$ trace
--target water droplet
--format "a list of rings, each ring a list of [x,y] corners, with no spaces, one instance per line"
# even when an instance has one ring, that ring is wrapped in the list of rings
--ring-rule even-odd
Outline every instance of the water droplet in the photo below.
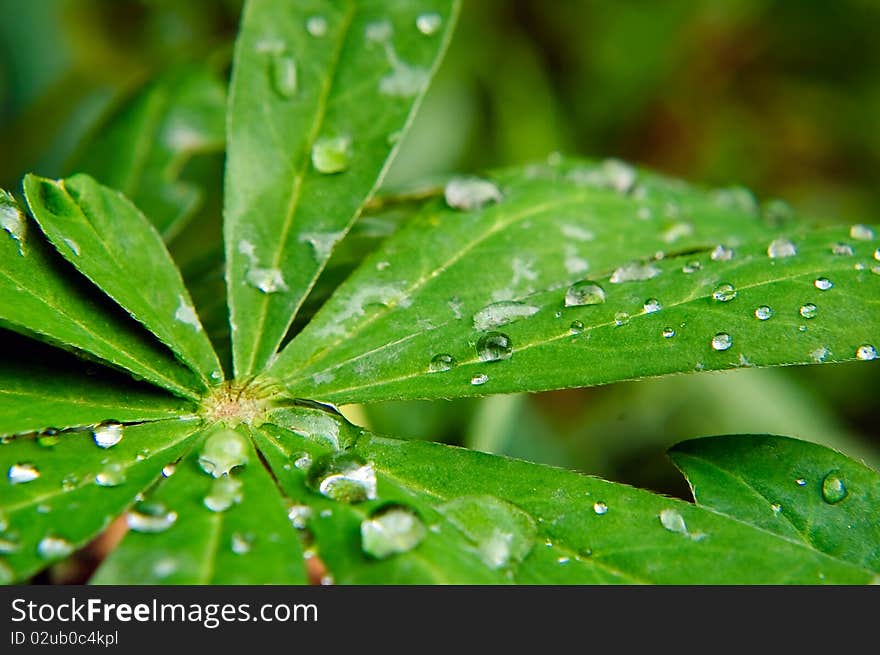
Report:
[[[486,565],[495,570],[516,565],[526,557],[533,547],[537,534],[537,528],[533,519],[519,508],[492,496],[464,496],[445,503],[440,509],[449,522],[467,538],[474,546],[478,555]]]
[[[476,351],[480,360],[484,362],[494,362],[509,359],[512,355],[512,344],[510,338],[505,334],[498,332],[489,332],[478,339],[476,346]]]
[[[766,305],[762,305],[755,309],[754,316],[759,320],[764,321],[770,319],[773,315],[773,309]]]
[[[840,256],[854,256],[854,251],[851,245],[840,242],[842,243],[837,243],[832,246],[832,254]]]
[[[726,333],[718,333],[711,339],[711,346],[713,350],[720,351],[725,351],[732,347],[733,341],[731,336]]]
[[[713,261],[729,261],[733,259],[734,255],[734,250],[723,245],[717,245],[713,250],[710,256]]]
[[[659,517],[661,524],[666,530],[682,534],[689,534],[683,517],[677,510],[671,509],[665,509],[660,512]]]
[[[93,437],[95,444],[104,449],[110,448],[118,444],[123,439],[123,425],[113,422],[97,426],[93,431]]]
[[[40,477],[40,473],[36,466],[30,463],[25,462],[12,465],[8,470],[8,478],[11,484],[18,484],[30,482],[35,480]]]
[[[64,238],[63,241],[68,248],[74,256],[80,256],[80,248],[76,241],[72,239],[68,238]]]
[[[312,459],[310,454],[305,453],[298,457],[294,461],[294,466],[299,470],[307,470],[311,467],[312,463]]]
[[[60,441],[60,437],[54,432],[51,434],[43,434],[37,438],[37,444],[41,447],[46,448],[50,448],[56,446]]]
[[[301,530],[306,529],[308,520],[313,516],[313,511],[309,506],[303,505],[292,505],[288,512],[288,516],[294,528]]]
[[[658,299],[654,298],[650,298],[645,301],[644,305],[644,309],[645,313],[652,313],[659,312],[662,308],[662,304]]]
[[[662,332],[662,336],[667,339],[669,339],[675,336],[675,330],[671,327],[665,327]]]
[[[249,553],[254,539],[252,535],[235,532],[231,538],[231,549],[233,553],[240,555]]]
[[[322,16],[316,15],[308,18],[306,22],[306,29],[310,35],[316,38],[321,38],[327,35],[328,27],[328,21]]]
[[[74,549],[73,545],[65,539],[57,536],[45,536],[38,544],[37,551],[40,556],[45,559],[58,559],[66,557],[72,553]]]
[[[229,474],[235,467],[244,466],[248,463],[248,447],[246,437],[233,430],[220,430],[211,435],[202,446],[198,461],[203,471],[216,478]]]
[[[839,471],[830,471],[823,480],[821,492],[824,501],[830,504],[837,504],[846,498],[848,491]]]
[[[0,560],[0,585],[10,585],[15,579],[15,575],[13,570],[4,562]]]
[[[439,30],[442,25],[442,17],[440,14],[433,12],[420,14],[417,18],[416,23],[417,29],[423,34],[427,36],[434,35]]]
[[[0,555],[6,555],[15,553],[19,551],[21,547],[17,540],[17,537],[11,534],[2,534],[0,537]]]
[[[697,260],[693,260],[686,263],[682,268],[682,272],[686,274],[691,274],[698,271],[702,269],[702,264]]]
[[[874,346],[870,344],[865,344],[858,347],[856,351],[856,355],[857,359],[864,361],[868,361],[873,360],[877,358],[877,354],[876,350]]]
[[[713,292],[712,296],[715,301],[722,302],[728,302],[736,298],[737,292],[733,284],[727,283],[719,284]]]
[[[829,279],[824,277],[819,277],[814,282],[814,286],[818,289],[823,291],[831,289],[834,285]]]
[[[105,487],[115,487],[124,484],[126,480],[125,470],[119,463],[110,463],[105,465],[99,473],[95,477],[95,482],[98,486]]]
[[[606,299],[606,295],[604,289],[593,281],[584,280],[573,283],[566,292],[564,306],[578,306],[595,305],[604,303]]]
[[[770,507],[774,514],[774,515],[778,516],[782,512],[782,508],[781,504],[777,503],[773,503]]]
[[[166,531],[175,523],[178,517],[177,513],[168,509],[165,505],[159,502],[141,502],[126,514],[126,523],[132,531],[144,533],[158,533]]]
[[[392,555],[409,551],[416,547],[424,538],[427,533],[425,526],[415,512],[406,507],[394,505],[380,509],[369,518],[362,521],[360,527],[363,551],[377,559],[384,559]]]
[[[802,317],[808,319],[814,318],[817,314],[817,305],[810,303],[808,303],[800,307],[799,312]]]
[[[308,473],[307,482],[310,487],[325,496],[334,500],[349,503],[356,503],[375,499],[377,494],[377,482],[375,470],[372,464],[350,454],[324,455],[316,460]]]
[[[593,504],[593,511],[598,515],[605,515],[608,511],[608,507],[606,503],[601,501],[598,501]]]
[[[325,232],[305,232],[299,235],[298,241],[302,243],[309,243],[313,249],[315,258],[317,262],[323,265],[324,262],[330,255],[337,242],[344,236],[344,232],[340,231],[329,231]]]
[[[615,159],[607,159],[602,164],[602,171],[609,186],[620,193],[626,193],[630,191],[635,184],[637,177],[637,173],[635,168],[625,162]]]
[[[4,230],[11,238],[18,242],[19,254],[23,255],[23,246],[27,224],[24,213],[20,209],[16,200],[11,194],[4,190],[0,189],[0,229]]]
[[[246,275],[246,283],[264,293],[269,294],[281,291],[287,291],[288,287],[280,270],[275,268],[250,267]]]
[[[852,239],[865,241],[868,240],[872,240],[876,238],[876,235],[873,229],[869,226],[862,224],[855,224],[851,226],[849,234]]]
[[[272,57],[271,62],[271,73],[272,85],[277,94],[283,98],[291,98],[296,94],[297,88],[297,67],[295,59],[292,56],[284,54],[280,54]]]
[[[810,353],[812,360],[817,363],[823,363],[830,354],[830,350],[826,347],[822,346],[822,347],[817,348]]]
[[[176,469],[176,465],[172,463],[163,467],[162,472],[162,476],[165,478],[169,478],[175,473]]]
[[[209,493],[203,498],[203,505],[213,512],[224,512],[234,505],[240,503],[243,498],[242,487],[242,483],[239,479],[227,476],[217,478],[213,481]]]
[[[880,261],[880,248],[876,248],[873,254],[873,258],[878,261]]]
[[[572,334],[577,334],[581,333],[584,329],[584,323],[578,320],[575,320],[570,324],[569,329]]]
[[[350,167],[352,156],[352,142],[350,137],[346,136],[320,137],[313,145],[311,153],[312,164],[318,172],[326,174],[334,174],[346,171]]]
[[[614,284],[635,281],[641,281],[651,279],[656,277],[662,273],[660,269],[649,263],[644,264],[640,263],[631,263],[616,269],[612,274],[609,281]]]
[[[62,480],[61,485],[62,491],[67,492],[74,490],[78,485],[80,481],[79,477],[75,474],[67,474]]]
[[[630,315],[625,312],[616,312],[614,316],[614,321],[616,326],[618,327],[626,325],[630,322]]]
[[[473,315],[473,325],[475,330],[483,332],[532,316],[539,311],[538,307],[521,302],[507,300],[493,303],[481,309]]]
[[[499,188],[492,181],[470,177],[453,179],[445,186],[444,193],[445,202],[449,207],[464,211],[478,210],[490,204],[503,201],[503,196]]]
[[[476,386],[485,384],[489,380],[488,375],[480,373],[473,375],[470,381],[471,385]]]
[[[797,254],[797,249],[794,243],[790,240],[786,238],[777,238],[771,242],[767,249],[767,255],[772,258],[782,258],[794,256]]]
[[[795,480],[795,484],[800,487],[804,487],[807,483],[806,479],[803,478],[799,478]]]
[[[452,355],[445,353],[441,353],[434,356],[430,361],[428,368],[429,373],[445,372],[454,368],[458,362]]]

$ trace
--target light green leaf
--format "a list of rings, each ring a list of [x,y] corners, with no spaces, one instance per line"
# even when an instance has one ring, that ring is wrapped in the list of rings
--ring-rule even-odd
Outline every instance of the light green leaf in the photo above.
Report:
[[[773,436],[725,436],[692,440],[676,445],[668,454],[689,480],[697,504],[738,518],[858,566],[880,572],[880,474],[864,465],[828,448],[795,439]]]
[[[447,186],[447,200],[458,207],[483,196],[484,208],[459,212],[438,202],[428,207],[367,259],[303,331],[283,350],[270,372],[294,395],[340,404],[406,398],[440,398],[585,386],[670,373],[869,358],[880,341],[880,277],[873,254],[879,243],[868,226],[853,237],[844,228],[814,229],[770,220],[776,210],[759,213],[752,197],[741,191],[704,192],[611,162],[600,166],[568,164],[498,174],[494,180]],[[591,300],[577,282],[597,285]]]
[[[226,181],[225,236],[235,372],[239,378],[254,374],[272,357],[336,243],[344,235],[363,204],[383,178],[402,131],[406,128],[449,39],[458,3],[453,0],[336,1],[312,0],[291,5],[283,0],[252,0],[246,4],[236,49],[230,95]],[[419,16],[432,16],[429,28],[417,26]]]
[[[72,431],[59,433],[53,445],[42,445],[37,438],[19,437],[0,447],[0,487],[0,565],[0,570],[13,570],[16,579],[20,580],[73,552],[108,526],[112,520],[134,502],[135,496],[162,475],[162,468],[176,460],[189,442],[197,426],[193,421],[174,420],[122,427],[122,440],[107,449],[98,447],[91,431]]]
[[[95,132],[94,136],[86,141],[70,170],[91,174],[103,184],[121,191],[134,202],[153,223],[166,240],[172,238],[197,211],[202,201],[204,190],[197,185],[182,178],[182,171],[193,156],[222,151],[224,142],[226,91],[224,81],[206,66],[191,64],[170,70],[138,92],[119,107]]]
[[[872,578],[871,570],[734,518],[684,502],[572,472],[433,443],[389,439],[358,430],[325,412],[299,408],[274,414],[256,433],[257,444],[279,483],[299,510],[294,514],[315,537],[314,549],[338,583],[518,583],[569,584],[623,583],[700,584],[864,583]],[[348,482],[362,495],[339,496],[332,474],[341,469],[340,462],[349,462]],[[390,510],[403,510],[411,520],[382,526],[382,516]],[[379,520],[379,538],[369,534]]]
[[[111,420],[121,422],[135,422],[170,418],[193,412],[196,406],[162,393],[158,389],[134,382],[108,370],[92,370],[74,358],[12,334],[2,332],[0,347],[0,435],[6,435],[91,425]]]
[[[30,223],[21,243],[0,232],[0,325],[9,329],[94,356],[180,395],[193,398],[201,386],[197,378],[151,335],[69,266],[43,239],[36,225]]]
[[[306,580],[300,540],[287,517],[287,505],[247,438],[248,431],[242,426],[239,430],[247,450],[247,464],[231,471],[229,475],[214,479],[201,468],[199,460],[202,445],[198,445],[177,466],[172,476],[147,495],[145,503],[162,506],[166,512],[175,512],[177,519],[168,529],[153,533],[132,531],[102,565],[92,582],[99,584],[303,584]],[[217,486],[230,483],[231,487],[220,493]],[[216,435],[218,430],[209,430],[204,436]],[[213,511],[205,505],[213,503],[217,511]]]
[[[219,382],[223,377],[219,361],[193,307],[192,301],[179,272],[155,229],[122,194],[102,186],[86,175],[78,175],[58,182],[30,175],[25,180],[25,192],[32,212],[43,230],[62,255],[144,325],[200,376],[206,387]]]

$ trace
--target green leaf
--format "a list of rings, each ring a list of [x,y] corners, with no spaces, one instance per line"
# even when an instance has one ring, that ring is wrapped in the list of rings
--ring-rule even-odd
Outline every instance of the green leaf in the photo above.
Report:
[[[276,413],[256,432],[257,445],[315,540],[313,547],[338,583],[408,584],[457,583],[595,584],[604,583],[712,584],[864,583],[874,577],[870,570],[746,522],[680,501],[572,472],[433,443],[383,438],[354,428],[325,412],[299,408]],[[363,526],[392,509],[403,509],[423,527],[409,543],[412,532],[378,541],[389,551],[380,549],[363,534],[372,528]],[[345,461],[361,467],[348,479],[360,482],[362,490],[375,475],[375,492],[345,503],[328,490],[328,463]]]
[[[35,225],[23,223],[29,226],[20,243],[0,232],[0,325],[9,329],[94,356],[180,395],[195,398],[201,385],[196,377],[146,331],[70,267],[43,239]]]
[[[335,245],[344,235],[367,198],[381,182],[402,131],[406,128],[448,41],[458,5],[454,0],[335,1],[315,0],[297,3],[296,9],[283,0],[252,0],[246,4],[235,54],[229,108],[225,211],[225,240],[235,368],[238,378],[258,373],[274,353]],[[418,16],[433,16],[431,29],[417,30]]]
[[[168,529],[158,533],[130,532],[119,546],[102,565],[92,582],[99,584],[303,584],[306,580],[300,540],[287,517],[287,507],[272,479],[248,441],[248,464],[216,480],[202,470],[199,463],[199,445],[178,464],[173,475],[148,494],[146,503],[159,504],[167,511],[176,513],[178,519]],[[206,499],[217,493],[215,485],[230,482],[241,484],[232,497],[240,497],[225,510],[212,512],[206,505]],[[242,427],[239,434],[245,435],[249,432]],[[208,438],[217,431],[206,432]]]
[[[741,191],[704,192],[611,162],[598,166],[570,164],[497,174],[481,209],[459,212],[436,201],[369,257],[300,334],[283,350],[270,372],[293,394],[339,404],[408,398],[440,398],[585,386],[677,372],[853,360],[860,347],[880,343],[880,276],[872,272],[876,236],[859,240],[842,228],[816,229],[770,221],[775,212],[758,213],[754,198]],[[590,280],[601,288],[600,303],[586,305],[569,285]],[[450,202],[459,206],[477,197],[473,189],[446,187]],[[756,309],[769,306],[770,320],[758,320]],[[769,249],[778,255],[793,247],[796,255],[769,257]],[[614,188],[626,182],[627,194]],[[735,288],[725,296],[723,283]],[[866,226],[857,236],[873,234]]]
[[[182,178],[182,171],[193,156],[222,151],[224,143],[226,93],[224,81],[205,65],[189,64],[168,71],[127,100],[100,126],[86,143],[70,168],[75,171],[90,174],[103,184],[119,190],[132,200],[153,223],[166,240],[176,235],[202,204],[204,190],[197,185]]]
[[[774,436],[724,436],[692,440],[676,445],[668,453],[687,478],[698,504],[738,518],[860,567],[880,572],[880,523],[877,519],[880,506],[880,473],[829,448],[793,439]]]
[[[206,387],[221,381],[223,377],[219,361],[192,305],[192,301],[179,272],[155,229],[123,195],[100,185],[86,175],[78,175],[58,182],[30,175],[25,180],[26,196],[35,218],[58,251],[71,263],[150,330],[199,376]]]
[[[173,420],[124,427],[121,441],[106,449],[98,447],[91,431],[72,431],[59,433],[48,445],[45,439],[18,437],[0,448],[0,470],[3,474],[0,502],[0,571],[13,571],[15,579],[22,579],[79,548],[108,526],[112,520],[134,502],[135,496],[161,476],[163,467],[176,460],[191,439],[198,425],[191,421]],[[20,479],[31,468],[40,474],[35,480],[12,483],[12,479]]]
[[[108,370],[85,370],[81,361],[2,331],[0,347],[0,435],[6,435],[91,425],[106,421],[133,422],[170,418],[195,411],[193,405],[167,395],[154,388],[134,382]]]

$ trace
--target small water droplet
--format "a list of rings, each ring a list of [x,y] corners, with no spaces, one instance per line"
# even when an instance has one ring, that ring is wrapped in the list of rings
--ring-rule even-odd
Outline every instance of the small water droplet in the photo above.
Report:
[[[434,356],[430,361],[428,368],[429,373],[445,372],[454,368],[458,362],[452,355],[445,353],[441,353]]]
[[[660,512],[659,517],[661,524],[666,530],[682,534],[689,534],[683,517],[677,510],[671,509],[665,509]]]
[[[737,292],[733,284],[727,283],[719,284],[713,292],[712,296],[715,301],[722,302],[728,302],[736,298]]]
[[[581,306],[601,304],[605,302],[606,296],[604,289],[593,281],[583,280],[572,284],[566,292],[564,306]]]
[[[795,480],[795,484],[800,487],[804,487],[807,483],[806,479],[803,478],[799,478]]]
[[[870,344],[865,344],[858,347],[856,351],[856,355],[857,359],[864,361],[868,361],[873,360],[877,358],[877,352],[874,346]]]
[[[104,449],[110,448],[118,444],[123,439],[123,426],[119,423],[112,422],[100,425],[94,428],[93,433],[93,438],[96,445]]]
[[[880,248],[876,248],[873,254],[873,258],[878,261],[880,261]]]
[[[50,448],[55,446],[60,442],[60,438],[57,434],[53,432],[52,434],[43,434],[37,438],[37,444],[41,447],[46,448]]]
[[[72,553],[74,549],[73,545],[65,539],[57,536],[45,536],[38,544],[37,551],[40,556],[45,559],[58,559],[66,557]]]
[[[671,327],[665,327],[662,332],[662,336],[667,339],[669,339],[675,336],[675,330]]]
[[[249,553],[251,549],[254,539],[253,535],[236,532],[231,537],[231,549],[234,554],[241,555]]]
[[[78,485],[80,481],[79,477],[75,474],[67,474],[62,480],[61,485],[62,491],[67,492],[74,490]]]
[[[309,506],[299,504],[291,506],[288,512],[288,516],[294,528],[301,530],[304,530],[307,526],[307,522],[313,515],[313,511]]]
[[[593,511],[598,515],[605,515],[608,511],[608,507],[606,503],[601,501],[598,501],[593,504]]]
[[[171,477],[175,473],[176,469],[176,465],[172,463],[163,467],[162,472],[163,477],[166,478]]]
[[[526,318],[530,317],[539,311],[538,307],[521,302],[507,300],[493,303],[476,312],[473,317],[473,325],[475,330],[483,332]]]
[[[312,489],[333,500],[349,503],[356,503],[375,499],[377,494],[377,482],[375,470],[372,464],[350,454],[324,455],[317,460],[308,472],[307,483]]]
[[[22,548],[16,536],[11,534],[2,534],[0,537],[0,555],[9,555],[17,552]]]
[[[26,230],[27,222],[24,214],[19,207],[13,195],[0,188],[0,229],[4,230],[14,240],[18,243],[19,251],[20,255],[24,255],[23,246]]]
[[[771,258],[782,258],[795,256],[797,253],[797,249],[794,243],[790,240],[786,238],[777,238],[771,242],[767,249],[767,255]]]
[[[469,211],[481,209],[490,204],[501,202],[503,198],[501,191],[494,183],[488,180],[470,177],[470,178],[454,178],[445,186],[444,193],[445,202],[449,207],[463,211]]]
[[[830,471],[823,480],[821,492],[824,501],[830,504],[837,504],[846,498],[848,491],[839,471]]]
[[[823,291],[831,289],[834,285],[829,279],[824,277],[819,277],[814,282],[814,286],[818,289]]]
[[[294,466],[299,470],[307,470],[311,467],[312,463],[312,459],[311,454],[305,453],[298,457],[294,461]]]
[[[702,269],[702,264],[697,260],[693,260],[686,263],[682,268],[682,272],[686,274],[691,274],[698,271]]]
[[[15,579],[15,575],[13,570],[4,562],[0,560],[0,585],[10,585]]]
[[[352,156],[352,142],[350,137],[346,136],[320,137],[313,145],[311,153],[312,164],[318,172],[326,174],[337,174],[345,171],[350,167]]]
[[[203,505],[213,512],[224,512],[234,505],[240,503],[243,498],[242,487],[242,482],[236,478],[226,476],[217,478],[213,481],[209,493],[203,498]]]
[[[12,465],[8,470],[8,478],[11,484],[20,484],[30,482],[39,478],[40,473],[36,466],[30,463],[25,462]]]
[[[723,245],[717,245],[713,250],[710,256],[713,261],[729,261],[733,259],[734,255],[734,250]]]
[[[832,248],[832,254],[840,256],[854,256],[854,251],[851,245],[844,243],[840,242],[833,245]]]
[[[615,284],[633,281],[641,281],[656,278],[662,271],[651,263],[631,263],[620,267],[615,270],[609,280],[611,283]]]
[[[248,447],[246,437],[233,430],[220,430],[211,435],[202,446],[198,461],[200,466],[204,472],[216,478],[227,475],[236,467],[245,466],[248,462]]]
[[[480,373],[473,375],[469,383],[474,386],[484,385],[489,379],[488,375]]]
[[[762,305],[755,309],[754,314],[757,319],[763,321],[770,319],[773,315],[773,309],[766,305]]]
[[[478,339],[476,346],[476,351],[480,360],[484,362],[493,362],[510,359],[512,355],[512,344],[510,338],[505,334],[498,332],[489,332]]]
[[[630,321],[630,315],[625,312],[616,312],[614,316],[614,322],[617,327],[627,325]]]
[[[782,511],[782,507],[781,504],[777,503],[773,503],[770,507],[773,512],[776,516],[780,515]]]
[[[288,287],[280,270],[275,268],[250,267],[246,274],[246,282],[251,286],[266,294],[275,293],[281,291],[287,291]]]
[[[291,56],[287,54],[277,54],[272,57],[270,66],[272,86],[277,94],[283,98],[291,98],[296,94],[297,88],[297,67],[295,59]]]
[[[726,333],[718,333],[711,339],[711,346],[713,350],[720,351],[725,351],[732,347],[733,341],[731,336]]]
[[[396,554],[410,551],[418,545],[425,537],[427,533],[424,524],[415,512],[403,506],[394,505],[381,509],[362,521],[360,527],[363,551],[377,559],[384,559]]]
[[[645,313],[652,313],[659,312],[662,308],[662,304],[658,299],[654,298],[650,298],[645,301],[644,305],[644,309]]]
[[[872,240],[876,238],[876,234],[871,227],[863,224],[855,224],[851,226],[849,234],[852,239],[865,241],[868,240]]]
[[[439,30],[442,25],[442,17],[439,13],[432,12],[420,14],[416,20],[416,25],[419,32],[427,36],[433,35]]]
[[[807,303],[800,307],[799,312],[801,316],[805,318],[810,319],[814,318],[817,314],[817,306],[811,303]]]
[[[144,533],[161,533],[170,528],[176,521],[178,517],[177,513],[168,509],[165,505],[159,502],[141,502],[126,514],[126,523],[132,531]]]
[[[119,463],[110,463],[105,465],[99,473],[95,477],[95,482],[98,486],[105,487],[115,487],[124,484],[126,480],[125,470]]]
[[[584,323],[578,320],[574,320],[569,326],[569,330],[571,334],[577,334],[581,333],[584,329]]]
[[[306,28],[308,33],[315,38],[321,38],[327,35],[328,27],[328,21],[322,16],[316,15],[308,18],[306,22]]]

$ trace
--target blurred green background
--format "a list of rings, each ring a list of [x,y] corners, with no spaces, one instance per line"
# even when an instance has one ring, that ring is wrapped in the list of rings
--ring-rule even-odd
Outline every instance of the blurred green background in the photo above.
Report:
[[[875,0],[664,0],[541,1],[537,0],[466,0],[459,27],[446,60],[386,182],[394,187],[441,175],[534,161],[553,151],[595,157],[616,156],[706,185],[746,185],[762,196],[780,196],[814,220],[829,222],[875,222],[880,206],[880,39],[880,3]],[[563,466],[671,494],[687,495],[686,486],[662,454],[670,444],[699,435],[754,432],[778,433],[829,444],[876,467],[880,461],[880,430],[877,419],[880,366],[856,364],[679,376],[592,389],[453,402],[397,403],[345,409],[353,420],[379,430],[416,438],[428,438]],[[105,114],[170,64],[183,60],[228,60],[240,9],[239,0],[0,0],[0,186],[17,189],[23,172],[61,176]],[[190,246],[194,233],[218,234],[223,160],[206,156],[189,167],[206,191],[199,218],[171,247],[183,265],[205,270]],[[219,276],[205,282],[201,293],[219,297]]]

